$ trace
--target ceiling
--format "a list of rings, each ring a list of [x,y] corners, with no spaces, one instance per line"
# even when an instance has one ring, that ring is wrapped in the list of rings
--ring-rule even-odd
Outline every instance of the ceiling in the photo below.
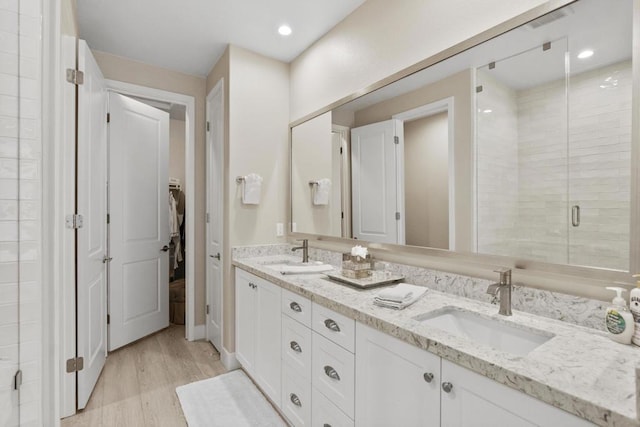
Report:
[[[245,48],[260,54],[286,62],[290,62],[309,46],[362,4],[365,0],[153,0],[82,0],[77,2],[80,37],[86,40],[91,48],[136,60],[161,67],[199,76],[206,76],[229,43]],[[288,24],[294,32],[288,37],[280,36],[276,30],[283,24]]]

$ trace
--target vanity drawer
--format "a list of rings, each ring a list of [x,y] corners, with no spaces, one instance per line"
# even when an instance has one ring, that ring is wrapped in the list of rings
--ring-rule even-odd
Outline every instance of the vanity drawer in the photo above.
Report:
[[[302,377],[310,380],[311,376],[312,344],[312,333],[310,329],[292,319],[285,315],[282,315],[282,357],[283,363],[287,364],[297,372]]]
[[[311,384],[310,380],[300,377],[296,370],[292,369],[288,364],[284,363],[282,371],[283,372],[282,385],[282,410],[284,414],[293,426],[298,427],[311,426],[311,421],[312,407]]]
[[[353,354],[355,347],[355,320],[349,318],[345,316],[318,304],[314,303],[312,315],[313,319],[312,325],[312,329],[327,338],[343,347]]]
[[[354,418],[354,379],[355,375],[354,354],[337,345],[314,331],[313,336],[312,381],[314,387],[351,418]]]
[[[354,421],[345,414],[335,405],[320,392],[315,388],[312,389],[312,427],[354,427]]]
[[[298,321],[309,328],[311,327],[312,313],[312,304],[309,299],[294,293],[285,289],[282,289],[282,312],[292,318]]]

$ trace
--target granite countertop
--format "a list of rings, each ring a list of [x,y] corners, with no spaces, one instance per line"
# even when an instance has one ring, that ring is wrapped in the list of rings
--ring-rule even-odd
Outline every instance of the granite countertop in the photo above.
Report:
[[[418,302],[401,311],[375,306],[372,301],[377,289],[361,290],[332,281],[321,274],[282,275],[267,266],[278,260],[298,260],[298,256],[274,255],[251,258],[234,259],[234,265],[342,314],[483,375],[602,426],[639,426],[636,375],[636,368],[640,361],[640,348],[616,343],[599,331],[517,311],[510,317],[497,315],[498,306],[444,293],[431,289]],[[533,329],[556,335],[525,356],[518,356],[496,350],[421,323],[413,317],[440,310],[445,306],[469,310],[522,329]]]

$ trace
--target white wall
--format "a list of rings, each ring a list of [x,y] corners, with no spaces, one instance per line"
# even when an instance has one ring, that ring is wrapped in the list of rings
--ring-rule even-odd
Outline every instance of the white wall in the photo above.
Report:
[[[186,181],[185,176],[185,121],[172,119],[170,122],[170,136],[169,159],[169,177],[179,178],[184,192],[187,194],[185,186]]]
[[[534,7],[543,4],[545,0],[516,0],[512,1],[494,0],[473,1],[463,0],[400,0],[392,2],[385,0],[368,0],[291,63],[291,87],[290,120],[294,121],[351,94],[363,89],[395,73]]]
[[[42,307],[41,247],[42,235],[41,189],[42,185],[42,140],[41,127],[42,77],[41,73],[42,59],[42,13],[40,0],[21,0],[0,3],[0,20],[3,24],[0,33],[0,359],[10,359],[10,368],[0,366],[0,421],[7,417],[7,426],[17,425],[19,411],[20,425],[29,426],[41,425]],[[12,378],[19,366],[25,378],[20,393],[20,408],[14,407],[13,412],[4,406],[9,396],[17,404],[17,393],[10,391]]]

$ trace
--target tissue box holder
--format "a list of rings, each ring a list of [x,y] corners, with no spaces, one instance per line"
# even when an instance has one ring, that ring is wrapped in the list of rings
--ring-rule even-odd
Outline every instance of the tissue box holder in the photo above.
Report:
[[[353,279],[361,279],[370,276],[373,265],[371,255],[369,255],[365,258],[358,256],[353,256],[348,253],[343,253],[342,272],[343,276]]]

